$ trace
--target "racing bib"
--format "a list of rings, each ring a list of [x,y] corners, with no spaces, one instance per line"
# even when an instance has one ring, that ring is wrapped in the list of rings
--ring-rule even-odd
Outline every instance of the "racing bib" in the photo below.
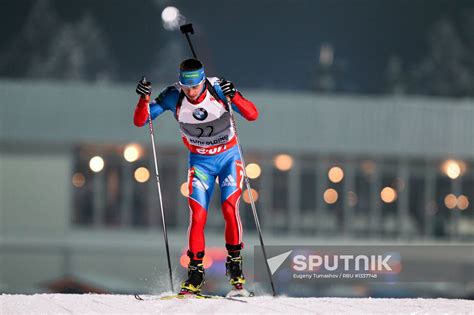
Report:
[[[203,101],[197,104],[193,104],[188,101],[186,97],[183,98],[178,115],[178,120],[181,132],[183,136],[183,140],[189,149],[193,152],[203,154],[216,154],[232,146],[224,146],[234,139],[234,130],[232,126],[230,114],[222,104],[212,96],[210,92],[206,90],[206,95]],[[209,150],[210,148],[222,146],[221,150]]]

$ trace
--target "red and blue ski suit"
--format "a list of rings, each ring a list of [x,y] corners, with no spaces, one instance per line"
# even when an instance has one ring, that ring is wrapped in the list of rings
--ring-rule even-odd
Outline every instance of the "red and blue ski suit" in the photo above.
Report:
[[[189,150],[188,171],[188,183],[189,193],[188,202],[190,214],[190,221],[188,231],[189,248],[188,255],[192,258],[203,259],[205,246],[204,230],[208,212],[209,203],[213,194],[214,186],[217,176],[221,192],[221,201],[222,211],[225,221],[225,243],[228,250],[242,250],[242,225],[239,214],[239,203],[242,191],[243,177],[243,169],[237,146],[231,118],[226,104],[222,101],[225,97],[220,87],[218,78],[208,78],[205,89],[196,101],[189,100],[181,90],[179,84],[167,87],[155,100],[150,103],[150,112],[152,120],[167,110],[172,111],[180,127],[183,142]],[[251,122],[258,118],[258,111],[254,104],[237,92],[232,100],[232,109]],[[148,119],[147,99],[141,97],[134,112],[134,125],[139,126],[144,126]]]

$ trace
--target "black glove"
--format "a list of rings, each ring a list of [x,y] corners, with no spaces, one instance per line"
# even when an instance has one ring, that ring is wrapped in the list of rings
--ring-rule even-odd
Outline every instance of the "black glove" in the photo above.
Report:
[[[151,86],[151,82],[146,80],[144,77],[143,79],[138,82],[136,90],[136,93],[142,96],[151,95],[151,91],[152,87]]]
[[[220,86],[222,91],[226,97],[230,97],[232,99],[237,91],[234,86],[232,82],[225,80],[227,79],[222,78],[219,83]]]

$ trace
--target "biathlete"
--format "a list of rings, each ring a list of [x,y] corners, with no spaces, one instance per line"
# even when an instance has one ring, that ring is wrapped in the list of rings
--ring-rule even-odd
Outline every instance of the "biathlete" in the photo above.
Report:
[[[232,286],[237,290],[243,290],[245,279],[242,270],[242,225],[239,214],[239,202],[242,194],[243,170],[236,139],[235,131],[226,100],[231,100],[232,109],[251,122],[258,118],[258,110],[252,102],[244,98],[231,82],[222,78],[206,77],[202,63],[195,59],[186,59],[180,65],[179,81],[163,90],[156,99],[150,102],[151,90],[151,82],[139,81],[136,90],[140,97],[134,113],[134,125],[141,127],[147,123],[150,114],[152,120],[166,111],[171,111],[178,122],[184,144],[189,150],[188,186],[189,190],[188,202],[190,214],[188,233],[188,255],[190,259],[188,267],[188,277],[181,285],[180,294],[200,294],[204,281],[203,259],[205,255],[205,238],[204,231],[210,202],[217,176],[221,192],[221,206],[225,224],[225,244],[228,254],[226,261],[226,273]]]

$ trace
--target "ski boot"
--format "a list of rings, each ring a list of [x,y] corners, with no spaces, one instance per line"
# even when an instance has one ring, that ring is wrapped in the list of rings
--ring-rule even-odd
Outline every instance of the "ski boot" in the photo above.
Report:
[[[228,245],[228,254],[226,262],[226,274],[229,278],[229,282],[234,288],[225,296],[230,297],[248,297],[253,296],[253,292],[248,291],[242,286],[245,284],[246,280],[243,274],[242,267],[242,256],[240,255],[240,251],[241,247],[237,250],[230,250]]]
[[[181,284],[181,288],[179,294],[180,295],[192,294],[196,295],[201,293],[201,289],[204,283],[204,274],[205,274],[203,265],[202,261],[191,260],[188,266],[188,279]]]
[[[239,252],[230,252],[227,257],[226,266],[226,274],[229,278],[229,282],[234,288],[238,290],[243,289],[243,284],[245,284],[245,278],[242,271],[242,257]]]

